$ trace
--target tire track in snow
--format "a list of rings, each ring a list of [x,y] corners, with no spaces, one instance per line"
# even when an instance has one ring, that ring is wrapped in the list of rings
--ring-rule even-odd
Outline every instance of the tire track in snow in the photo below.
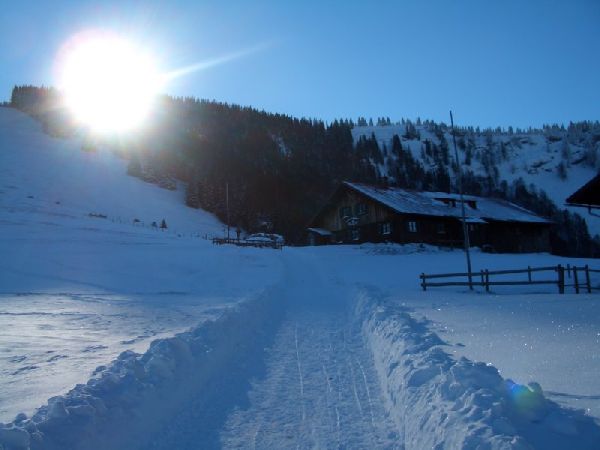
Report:
[[[324,363],[322,363],[322,369],[326,380],[327,388],[327,405],[329,409],[330,407],[331,400],[330,398],[333,391],[330,378]],[[337,443],[338,449],[340,446],[340,414],[337,405],[333,406],[335,412],[336,418],[335,422],[336,424],[336,429]]]
[[[373,405],[367,380],[367,377],[364,369],[363,366],[357,358],[356,361],[359,367],[361,372],[368,401],[370,417],[372,426],[375,427],[375,420],[373,412]]]
[[[356,383],[356,379],[353,366],[352,365],[350,358],[348,360],[348,364],[347,364],[350,370],[353,392],[356,403],[357,406],[360,413],[361,418],[364,417],[363,409],[361,403],[360,399],[358,395],[357,387]]]
[[[302,422],[304,423],[306,419],[306,408],[304,402],[304,383],[298,346],[298,326],[296,322],[295,331],[295,344],[296,358],[298,370],[300,387],[300,399],[302,411]]]

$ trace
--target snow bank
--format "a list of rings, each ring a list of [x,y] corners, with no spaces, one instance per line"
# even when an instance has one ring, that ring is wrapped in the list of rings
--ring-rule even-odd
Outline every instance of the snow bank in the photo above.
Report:
[[[414,319],[406,308],[375,300],[380,295],[362,291],[356,311],[363,321],[363,333],[372,350],[384,397],[385,406],[403,436],[406,448],[521,449],[539,448],[548,449],[597,449],[600,441],[600,426],[582,412],[563,408],[546,398],[538,383],[530,383],[527,387],[502,378],[495,367],[463,358],[456,360],[444,351],[444,342],[430,330],[427,321]]]
[[[172,422],[184,405],[201,395],[214,396],[209,402],[217,404],[224,399],[213,389],[225,372],[242,372],[239,379],[247,379],[253,375],[253,361],[262,360],[262,354],[270,339],[282,313],[275,290],[270,290],[263,293],[257,298],[238,305],[226,311],[217,319],[174,337],[154,341],[147,352],[141,355],[130,351],[124,352],[108,366],[99,366],[88,383],[77,386],[65,395],[52,398],[30,418],[21,413],[11,424],[0,424],[0,450],[40,449],[117,449],[146,448],[163,429],[173,433]],[[213,414],[218,406],[213,406]]]
[[[411,255],[416,253],[427,254],[446,252],[450,252],[454,250],[447,247],[440,247],[422,243],[410,243],[406,244],[386,243],[364,243],[354,247],[361,250],[368,255],[384,255],[388,256],[395,255]],[[472,252],[480,252],[479,247],[472,247]]]

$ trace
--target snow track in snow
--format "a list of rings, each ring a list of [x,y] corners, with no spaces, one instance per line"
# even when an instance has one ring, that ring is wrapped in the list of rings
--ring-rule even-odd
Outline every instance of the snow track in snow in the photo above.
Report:
[[[324,312],[306,312],[284,321],[274,341],[275,345],[268,354],[266,379],[254,381],[250,395],[250,407],[246,409],[239,408],[230,416],[222,436],[222,445],[227,448],[246,447],[248,442],[253,442],[254,448],[394,448],[397,438],[392,423],[388,420],[381,401],[369,403],[370,392],[380,392],[370,353],[364,345],[359,329],[354,329],[350,337],[345,338],[344,327],[347,322],[347,316]],[[296,354],[301,362],[301,386]],[[298,349],[294,345],[296,330],[298,334]]]
[[[226,448],[248,448],[251,441],[253,448],[397,448],[397,436],[384,408],[372,357],[362,337],[360,326],[352,320],[349,291],[326,280],[322,270],[317,270],[315,261],[298,253],[286,258],[285,294],[286,314],[274,340],[274,346],[266,353],[266,371],[264,379],[255,379],[249,394],[250,403],[247,408],[239,407],[231,414],[221,435],[221,444]],[[371,400],[373,395],[379,396],[378,401]]]

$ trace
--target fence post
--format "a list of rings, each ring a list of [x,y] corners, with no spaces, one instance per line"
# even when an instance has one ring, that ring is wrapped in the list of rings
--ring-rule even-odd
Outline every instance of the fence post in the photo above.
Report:
[[[588,294],[589,293],[591,293],[591,285],[589,271],[589,267],[586,263],[585,268],[586,284]]]
[[[570,264],[567,264],[567,273],[569,280],[571,277],[571,268]]]
[[[481,283],[482,287],[485,286],[485,275],[484,270],[482,270],[480,271],[481,279]]]
[[[487,269],[485,269],[485,282],[486,292],[490,293],[489,278],[489,270]]]
[[[532,281],[532,277],[531,268],[532,267],[528,266],[528,280],[530,284]]]
[[[421,286],[422,286],[423,291],[426,291],[426,276],[423,272],[420,276],[420,277],[422,280]]]
[[[559,263],[557,267],[558,277],[558,284],[559,292],[560,294],[564,294],[565,290],[564,269],[564,267],[560,264]]]
[[[573,274],[575,289],[576,294],[579,294],[579,288],[578,277],[577,266],[573,266]]]

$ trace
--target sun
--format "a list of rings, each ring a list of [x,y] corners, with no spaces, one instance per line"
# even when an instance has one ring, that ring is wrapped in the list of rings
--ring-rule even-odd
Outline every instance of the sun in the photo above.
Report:
[[[58,64],[59,76],[59,86],[63,93],[67,105],[72,112],[76,120],[99,132],[124,131],[139,127],[147,117],[161,86],[161,77],[154,60],[149,52],[122,36],[104,32],[89,32],[74,36],[62,49]]]

